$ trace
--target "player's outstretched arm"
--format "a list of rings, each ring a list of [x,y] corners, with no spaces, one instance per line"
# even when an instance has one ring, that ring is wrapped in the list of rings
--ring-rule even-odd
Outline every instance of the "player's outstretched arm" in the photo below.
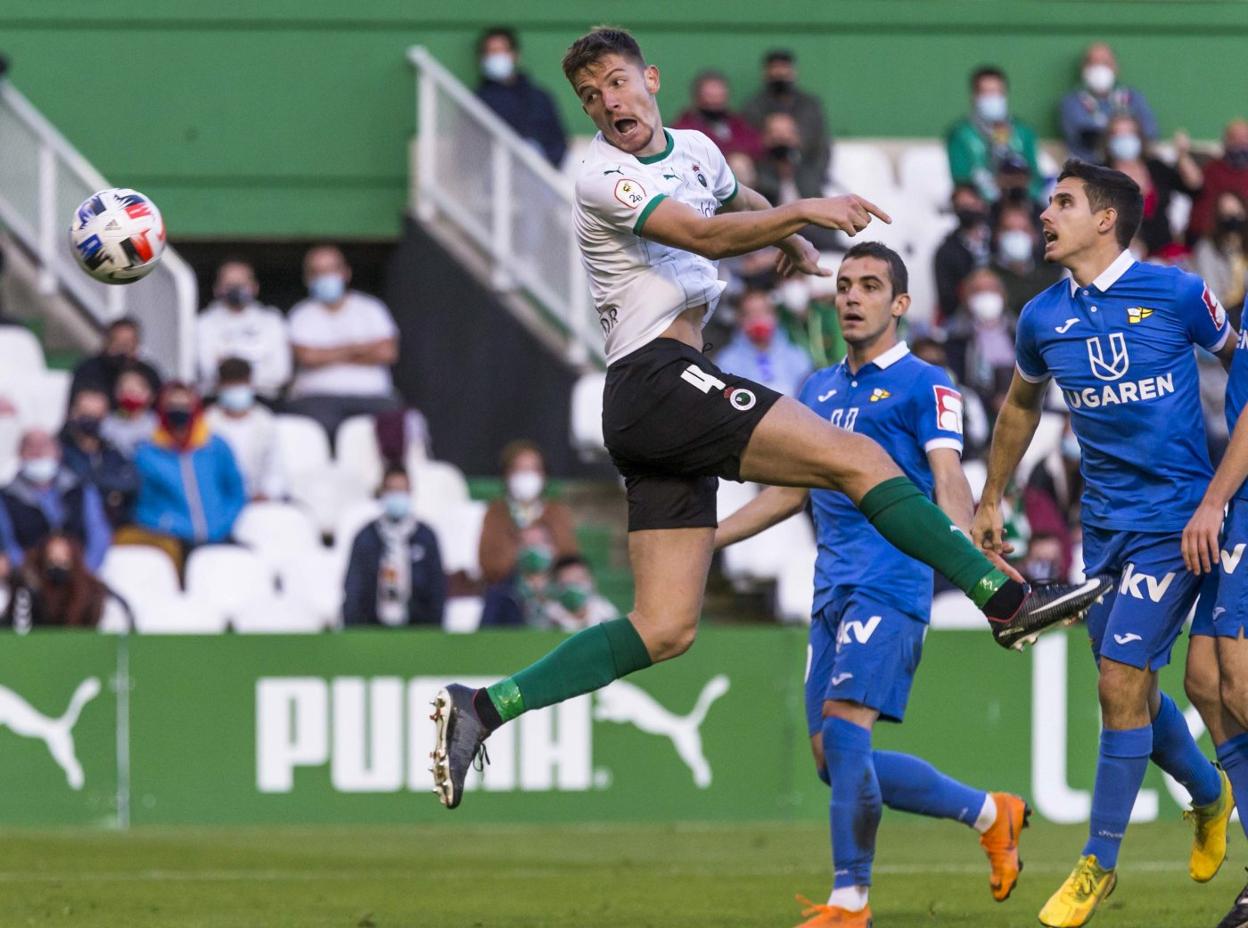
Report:
[[[1034,383],[1025,380],[1016,370],[993,432],[986,483],[972,525],[971,535],[974,542],[986,551],[1008,554],[1013,548],[1004,543],[1003,524],[999,509],[1000,501],[1009,482],[1031,441],[1040,420],[1043,398],[1048,382]]]
[[[1220,553],[1220,537],[1225,507],[1248,477],[1248,415],[1240,415],[1227,448],[1201,502],[1183,531],[1181,546],[1185,563],[1189,570],[1197,574],[1210,573],[1217,569]]]
[[[874,216],[891,223],[891,218],[879,208],[857,196],[849,195],[831,198],[803,199],[778,207],[742,212],[725,211],[708,217],[672,198],[662,199],[647,218],[639,233],[642,237],[714,260],[743,254],[762,248],[776,245],[810,224],[841,231],[851,236],[865,229]]]
[[[799,512],[805,506],[808,496],[808,490],[804,488],[768,486],[759,495],[721,522],[715,533],[715,549],[719,549],[753,536]]]

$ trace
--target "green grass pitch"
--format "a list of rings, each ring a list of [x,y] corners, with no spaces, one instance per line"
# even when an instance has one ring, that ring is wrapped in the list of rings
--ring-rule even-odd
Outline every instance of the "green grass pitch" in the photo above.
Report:
[[[69,830],[0,830],[0,925],[117,928],[643,928],[786,928],[800,921],[794,892],[822,901],[829,886],[825,831],[819,824],[514,827],[456,826],[449,822],[433,827],[140,828],[124,833]],[[1024,834],[1025,871],[1012,899],[998,906],[989,896],[986,866],[972,831],[954,824],[888,816],[880,833],[873,907],[877,928],[1035,926],[1037,910],[1071,867],[1082,843],[1084,828],[1037,825]],[[1185,875],[1190,830],[1178,822],[1133,826],[1126,841],[1118,890],[1092,923],[1098,928],[1213,928],[1241,888],[1248,853],[1238,826],[1233,826],[1231,857],[1213,883],[1198,887]]]

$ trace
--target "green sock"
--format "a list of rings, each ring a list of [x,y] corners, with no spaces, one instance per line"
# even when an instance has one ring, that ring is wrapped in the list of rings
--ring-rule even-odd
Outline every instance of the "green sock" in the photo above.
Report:
[[[902,552],[931,566],[969,596],[981,610],[988,599],[1010,579],[995,567],[960,529],[906,477],[895,477],[878,484],[865,494],[858,507],[881,535]]]
[[[488,687],[486,691],[504,723],[525,712],[558,703],[578,695],[596,690],[625,675],[650,666],[652,661],[644,643],[629,619],[621,618],[584,629],[566,640],[545,656],[523,670]]]

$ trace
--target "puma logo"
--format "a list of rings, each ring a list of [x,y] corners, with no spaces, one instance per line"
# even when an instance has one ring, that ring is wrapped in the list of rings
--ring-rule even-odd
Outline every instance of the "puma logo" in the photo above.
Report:
[[[1062,325],[1055,327],[1055,331],[1060,334],[1064,334],[1066,332],[1075,324],[1080,320],[1072,317],[1067,319]]]
[[[83,770],[76,756],[72,731],[84,706],[99,694],[101,687],[98,678],[92,677],[84,680],[75,690],[63,715],[58,718],[47,717],[34,708],[20,695],[4,686],[0,686],[0,726],[6,726],[19,737],[36,738],[44,742],[54,760],[64,771],[69,786],[76,791],[82,789],[85,779]]]
[[[671,712],[638,687],[623,680],[617,680],[598,692],[594,716],[596,720],[633,725],[643,732],[663,736],[670,739],[679,757],[691,771],[694,783],[700,790],[709,787],[712,781],[712,770],[703,752],[700,730],[711,705],[729,690],[729,680],[727,676],[720,674],[710,679],[703,688],[691,712],[683,717]]]

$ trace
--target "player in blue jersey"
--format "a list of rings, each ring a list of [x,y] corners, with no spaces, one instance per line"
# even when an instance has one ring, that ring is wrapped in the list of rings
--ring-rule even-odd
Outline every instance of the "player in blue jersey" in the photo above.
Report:
[[[956,782],[915,756],[871,749],[872,731],[876,720],[902,721],[928,625],[933,587],[933,570],[892,547],[872,526],[843,492],[820,489],[770,487],[723,522],[716,533],[717,548],[745,539],[811,505],[819,540],[806,693],[808,729],[819,775],[831,785],[830,819],[835,879],[828,905],[811,905],[802,928],[865,928],[872,922],[868,901],[876,831],[882,806],[956,820],[976,829],[990,862],[990,887],[998,902],[1010,896],[1021,868],[1017,840],[1029,814],[1023,799],[1003,792],[989,793]],[[969,529],[974,504],[962,467],[962,398],[944,371],[915,357],[898,337],[897,321],[908,309],[907,271],[899,255],[880,243],[866,242],[850,248],[838,270],[836,308],[849,353],[844,362],[811,375],[798,399],[833,425],[871,437],[882,446],[926,496],[933,497],[955,525]]]
[[[1248,564],[1243,561],[1248,545],[1248,418],[1242,414],[1248,404],[1248,330],[1239,334],[1227,384],[1225,412],[1232,439],[1202,501],[1183,532],[1183,550],[1186,563],[1194,573],[1218,575],[1216,604],[1202,630],[1204,637],[1193,640],[1193,647],[1212,648],[1215,654],[1201,666],[1216,668],[1217,674],[1202,686],[1188,688],[1191,695],[1206,717],[1221,721],[1221,731],[1211,726],[1220,765],[1231,782],[1237,805],[1241,808],[1241,822],[1248,833],[1248,818],[1242,811],[1248,807],[1248,644]],[[1248,928],[1248,889],[1247,885],[1217,928]]]
[[[1088,841],[1073,873],[1043,907],[1039,921],[1054,928],[1084,925],[1115,885],[1118,851],[1150,757],[1191,793],[1196,833],[1188,869],[1196,881],[1210,880],[1224,860],[1227,824],[1233,805],[1229,782],[1198,749],[1177,706],[1158,689],[1157,672],[1169,662],[1172,646],[1201,589],[1201,577],[1186,570],[1180,534],[1213,476],[1205,441],[1193,345],[1226,355],[1233,349],[1225,313],[1199,278],[1179,269],[1137,263],[1126,249],[1139,226],[1143,201],[1136,183],[1120,172],[1069,160],[1042,216],[1046,259],[1066,266],[1072,276],[1042,291],[1024,307],[1017,328],[1017,369],[994,431],[987,481],[973,527],[974,538],[988,550],[1005,553],[999,502],[1033,436],[1050,379],[1055,380],[1070,408],[1073,430],[1080,443],[1085,486],[1082,507],[1084,557],[1088,573],[1116,576],[1119,584],[1086,617],[1094,657],[1098,660],[1102,730]],[[1200,666],[1203,644],[1192,649]]]

